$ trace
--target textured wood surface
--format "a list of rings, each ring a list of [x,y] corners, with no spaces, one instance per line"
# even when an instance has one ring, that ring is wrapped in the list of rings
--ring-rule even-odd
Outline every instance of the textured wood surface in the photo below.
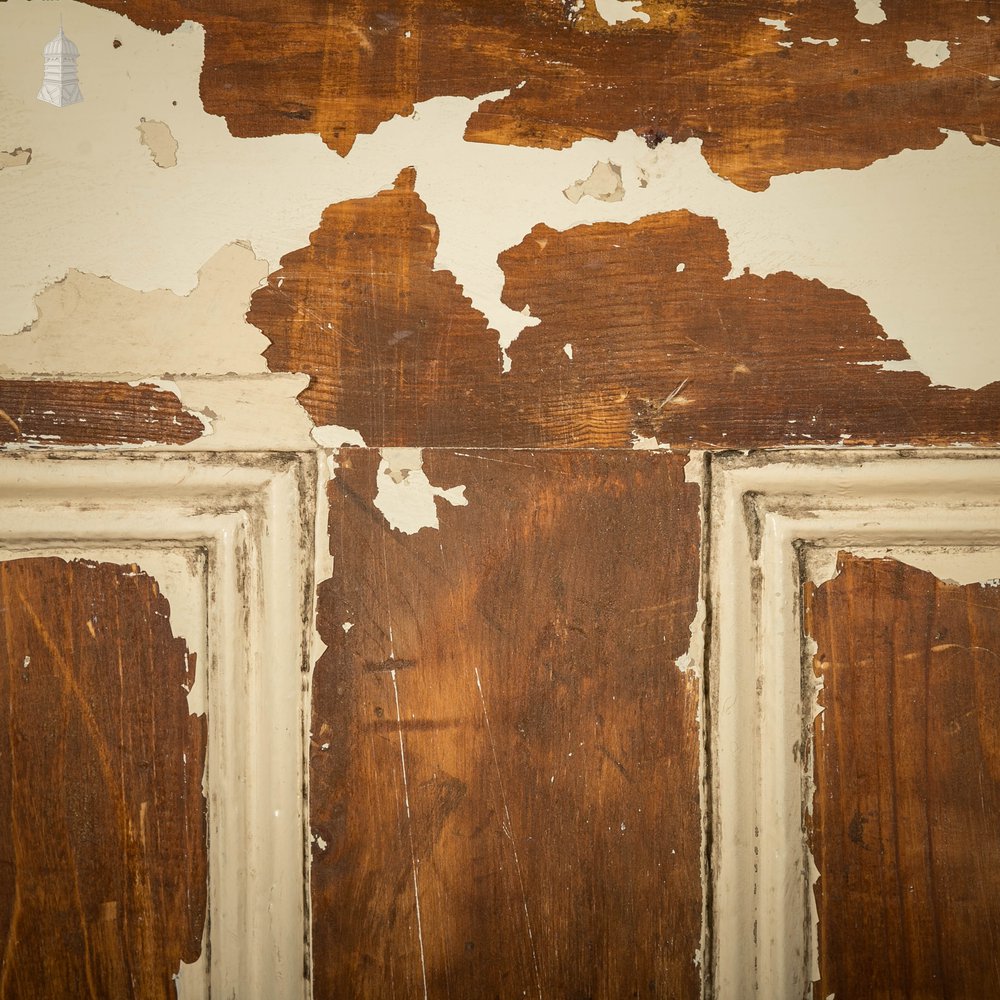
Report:
[[[0,997],[25,1000],[59,997],[95,1000],[175,997],[173,978],[181,961],[192,962],[199,956],[206,903],[205,806],[201,790],[205,748],[205,719],[188,715],[185,689],[193,681],[195,666],[182,638],[172,636],[168,605],[153,579],[132,567],[39,557],[0,563],[0,707],[5,735],[0,761],[0,939],[3,943]]]
[[[806,628],[819,645],[814,668],[823,681],[823,713],[815,723],[816,789],[812,847],[821,876],[818,885],[821,978],[815,997],[979,1000],[1000,995],[1000,587],[947,584],[922,571],[894,561],[841,556],[841,574],[818,588],[806,588]]]
[[[207,111],[224,116],[233,134],[247,136],[316,131],[340,153],[395,113],[408,113],[416,102],[443,95],[477,96],[509,88],[511,96],[487,105],[471,120],[467,137],[483,141],[559,147],[586,136],[612,138],[621,130],[635,130],[654,143],[660,136],[700,137],[715,171],[749,188],[763,189],[772,175],[830,166],[859,167],[904,148],[932,148],[942,141],[941,127],[984,138],[1000,136],[1000,84],[995,79],[999,17],[980,22],[976,14],[997,11],[993,0],[882,0],[883,23],[861,24],[851,1],[799,0],[776,9],[749,2],[646,0],[640,7],[650,20],[607,25],[593,3],[568,0],[349,0],[336,4],[299,0],[267,5],[231,0],[91,0],[91,4],[124,14],[140,25],[168,32],[190,18],[206,26],[206,55],[200,88]],[[951,57],[935,70],[915,65],[907,56],[907,40],[939,39],[951,42]],[[761,18],[783,19],[788,32],[762,22]]]
[[[901,342],[888,339],[861,298],[788,273],[726,280],[731,268],[726,237],[715,221],[682,211],[655,215],[629,225],[602,223],[560,233],[541,226],[499,259],[506,276],[504,299],[515,310],[528,305],[541,324],[525,330],[511,348],[512,371],[502,375],[496,337],[447,271],[433,271],[438,229],[413,189],[414,172],[405,170],[392,191],[330,206],[307,248],[290,253],[253,298],[249,317],[273,342],[265,354],[271,369],[306,372],[312,383],[299,398],[315,422],[359,429],[369,446],[526,447],[554,446],[629,447],[636,434],[686,446],[743,447],[829,443],[935,444],[1000,441],[1000,382],[976,391],[934,387],[923,373],[883,370],[881,363],[908,357]]]
[[[466,485],[466,508],[439,503],[440,527],[408,536],[391,529],[372,504],[378,453],[345,449],[329,496],[334,577],[320,586],[319,631],[329,647],[315,670],[311,749],[312,901],[316,998],[398,997],[474,997],[698,997],[701,908],[698,726],[698,680],[673,663],[688,647],[697,600],[698,494],[684,482],[683,456],[663,454],[424,452],[424,471],[435,486]]]
[[[15,443],[79,445],[102,445],[154,443],[165,444],[184,444],[201,437],[205,427],[195,415],[185,409],[175,394],[152,385],[93,381],[8,379],[0,381],[0,445]]]

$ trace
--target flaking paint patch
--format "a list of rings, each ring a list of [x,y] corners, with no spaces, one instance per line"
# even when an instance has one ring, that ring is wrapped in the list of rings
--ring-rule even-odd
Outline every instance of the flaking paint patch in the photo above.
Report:
[[[9,151],[0,151],[0,170],[7,168],[25,166],[31,163],[32,156],[32,152],[31,148],[24,148],[19,146]]]
[[[368,447],[363,437],[359,431],[337,425],[321,425],[313,428],[311,432],[311,438],[320,447],[330,449],[338,449],[345,446]]]
[[[36,40],[42,46],[52,28],[43,6],[22,0],[0,3],[0,33],[24,41],[0,67],[4,125],[41,153],[15,185],[0,186],[0,201],[10,253],[0,276],[0,332],[14,332],[33,322],[33,295],[74,268],[141,291],[165,288],[184,295],[195,286],[197,268],[220,247],[242,237],[271,268],[282,254],[305,245],[327,204],[384,190],[406,164],[417,167],[417,189],[441,228],[435,267],[451,271],[475,308],[486,315],[503,351],[536,319],[504,306],[498,253],[518,244],[539,221],[557,229],[598,221],[629,222],[653,213],[684,208],[719,220],[730,239],[735,276],[745,267],[762,276],[784,270],[861,295],[888,334],[908,345],[914,367],[942,384],[977,387],[1000,377],[1000,339],[993,336],[1000,292],[992,273],[997,225],[996,146],[976,147],[960,136],[947,136],[937,150],[901,153],[859,171],[823,170],[777,178],[756,196],[712,174],[697,139],[661,142],[654,151],[632,132],[609,142],[587,138],[561,151],[464,142],[465,122],[480,104],[507,92],[467,98],[437,98],[359,138],[347,158],[339,158],[315,134],[234,140],[221,119],[204,114],[198,90],[205,31],[190,21],[168,36],[146,31],[117,15],[73,3],[74,33],[83,50],[101,51],[119,40],[116,58],[96,61],[88,71],[88,99],[56,128],[34,96]],[[142,116],[169,123],[183,150],[183,170],[149,170],[148,152],[135,140],[135,122]],[[573,206],[561,193],[600,161],[620,163],[628,198],[618,203],[588,198]],[[158,364],[145,374],[170,372]],[[44,236],[58,230],[57,244]]]
[[[186,296],[164,289],[140,292],[103,277],[71,269],[65,278],[47,287],[34,299],[38,317],[28,330],[0,341],[0,374],[62,375],[104,375],[253,374],[267,371],[262,354],[268,343],[267,337],[244,320],[252,290],[265,280],[269,268],[246,243],[236,242],[224,246],[200,267],[196,286]]]
[[[882,0],[854,0],[856,11],[856,20],[864,24],[874,25],[882,23],[887,20],[887,16],[882,8]]]
[[[626,196],[622,180],[622,171],[620,166],[609,161],[599,161],[586,179],[579,180],[565,189],[563,193],[568,200],[577,205],[584,196],[607,202],[619,202]]]
[[[377,494],[373,502],[392,528],[406,534],[414,534],[425,528],[439,528],[436,501],[439,497],[453,506],[468,506],[464,484],[446,489],[431,484],[422,468],[423,458],[421,448],[384,448],[380,450],[381,460],[376,476]]]
[[[684,480],[686,484],[694,484],[699,490],[699,552],[701,556],[698,591],[698,601],[694,618],[690,626],[690,641],[688,650],[675,660],[675,666],[683,673],[689,673],[698,680],[697,721],[699,732],[699,786],[702,847],[701,851],[702,925],[700,945],[693,956],[694,964],[701,969],[703,955],[708,954],[712,943],[710,939],[709,889],[712,876],[709,871],[707,846],[711,817],[711,795],[709,769],[708,742],[706,738],[705,692],[704,688],[706,645],[707,607],[706,596],[709,588],[707,502],[709,494],[706,452],[692,450],[684,467]]]
[[[931,574],[943,583],[961,586],[976,584],[990,585],[1000,578],[1000,549],[992,545],[976,546],[850,546],[837,549],[810,548],[805,563],[805,573],[807,581],[818,587],[833,580],[838,574],[838,558],[842,552],[864,559],[881,559],[890,558]]]
[[[143,117],[137,127],[139,134],[140,141],[149,151],[155,166],[166,169],[177,165],[177,158],[178,144],[172,133],[168,124],[157,120],[147,119]]]
[[[639,20],[647,24],[650,20],[650,15],[641,9],[643,0],[595,0],[595,6],[598,13],[609,26],[634,20]]]
[[[632,222],[654,213],[684,209],[717,220],[729,237],[733,278],[747,270],[762,277],[785,271],[859,295],[889,336],[905,343],[912,361],[892,362],[886,367],[925,372],[935,383],[976,388],[1000,378],[1000,338],[995,337],[995,316],[1000,313],[1000,284],[994,280],[995,235],[1000,229],[1000,146],[976,144],[960,133],[943,132],[943,143],[934,150],[908,150],[856,171],[833,169],[775,177],[765,192],[749,192],[714,174],[703,156],[701,140],[665,141],[652,150],[635,133],[623,133],[610,143],[587,138],[560,152],[469,143],[454,146],[445,158],[418,162],[416,189],[438,222],[440,234],[435,267],[452,272],[475,308],[485,314],[504,352],[537,318],[498,303],[505,281],[496,256],[522,241],[537,221],[561,231],[596,221]],[[583,160],[588,169],[599,159],[620,163],[628,197],[617,204],[586,198],[575,206],[560,194],[581,175],[573,166]],[[494,177],[488,206],[482,202],[482,176]]]
[[[308,376],[296,374],[270,374],[235,378],[204,377],[200,378],[176,378],[169,383],[184,407],[201,418],[206,425],[206,434],[185,446],[185,450],[212,451],[304,451],[316,448],[311,435],[313,424],[296,397],[308,385]]]
[[[914,65],[932,69],[937,68],[950,58],[950,48],[947,40],[923,40],[917,39],[905,42],[907,55]]]

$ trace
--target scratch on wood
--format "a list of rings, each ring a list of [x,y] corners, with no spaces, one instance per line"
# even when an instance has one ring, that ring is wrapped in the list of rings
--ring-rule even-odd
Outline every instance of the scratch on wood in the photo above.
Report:
[[[410,851],[415,903],[415,909],[421,965],[424,999],[428,999],[428,988],[418,881],[418,871],[419,863],[416,857],[413,837],[412,820],[409,796],[409,789],[402,721],[396,673],[394,668],[390,673],[394,693],[404,794],[404,800],[407,819],[407,828]]]
[[[515,867],[517,873],[534,971],[539,1000],[543,996],[537,956],[521,866],[518,854],[502,773],[500,768],[478,667],[474,667],[474,671],[493,759],[498,779],[505,819],[504,831],[511,843]]]

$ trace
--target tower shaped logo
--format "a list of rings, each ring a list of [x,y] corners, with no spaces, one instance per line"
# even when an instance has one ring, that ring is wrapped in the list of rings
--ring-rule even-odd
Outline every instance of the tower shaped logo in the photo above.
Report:
[[[66,37],[61,26],[59,32],[44,48],[44,78],[37,99],[59,107],[77,103],[83,100],[78,80],[76,63],[79,53],[77,46]]]

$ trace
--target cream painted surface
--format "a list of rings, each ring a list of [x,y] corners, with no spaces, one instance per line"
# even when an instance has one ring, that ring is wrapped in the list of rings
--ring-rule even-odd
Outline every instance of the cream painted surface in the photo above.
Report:
[[[840,551],[846,551],[861,558],[872,559],[890,558],[930,573],[943,582],[963,586],[977,583],[995,585],[1000,579],[1000,548],[990,545],[965,547],[947,546],[897,546],[852,546],[842,550],[827,548],[810,548],[806,554],[805,565],[805,578],[819,587],[837,576],[837,559]]]
[[[648,24],[650,20],[650,15],[641,9],[643,0],[595,0],[595,6],[598,13],[608,24],[613,25],[634,20],[638,20]]]
[[[908,58],[916,65],[926,68],[935,69],[945,62],[951,55],[948,40],[918,40],[906,41],[906,50]]]
[[[173,391],[187,409],[200,417],[206,425],[206,433],[184,448],[196,451],[306,451],[315,448],[311,419],[295,398],[308,384],[308,376],[295,374],[272,374],[237,378],[178,378],[169,382],[157,380],[158,384]]]
[[[252,290],[266,279],[268,267],[246,244],[234,243],[222,247],[201,267],[195,288],[184,296],[165,289],[138,292],[107,278],[71,269],[63,280],[49,286],[36,297],[38,319],[27,332],[0,340],[0,374],[157,375],[251,373],[267,372],[261,353],[270,342],[259,330],[244,321]]]
[[[862,23],[872,25],[879,24],[887,20],[887,16],[882,8],[882,0],[854,0],[856,11],[856,19]]]
[[[422,450],[418,448],[384,448],[380,451],[381,459],[376,478],[377,494],[373,503],[392,528],[406,534],[414,534],[425,528],[439,528],[436,499],[440,498],[453,506],[468,506],[468,500],[465,496],[465,485],[460,485],[445,489],[431,484],[422,467]]]
[[[197,91],[205,32],[191,21],[166,37],[138,28],[120,16],[72,3],[46,4],[12,0],[0,5],[0,37],[5,40],[0,78],[4,98],[0,147],[29,146],[35,151],[30,169],[0,172],[0,204],[7,238],[0,290],[0,332],[14,333],[35,320],[34,296],[73,268],[146,293],[163,288],[184,296],[196,287],[198,270],[224,246],[242,239],[272,271],[281,254],[305,245],[328,203],[371,195],[391,184],[401,167],[416,166],[418,190],[442,229],[436,266],[452,271],[475,306],[487,316],[504,349],[535,319],[500,303],[503,281],[496,255],[519,242],[538,221],[559,229],[602,220],[630,222],[656,212],[684,209],[718,219],[731,241],[733,273],[790,271],[861,295],[888,333],[907,344],[914,367],[941,383],[975,387],[1000,378],[1000,342],[993,317],[1000,314],[1000,285],[994,278],[1000,220],[1000,149],[950,134],[934,151],[907,151],[858,171],[823,170],[777,178],[764,193],[749,193],[711,173],[697,140],[662,144],[653,152],[632,132],[609,142],[587,139],[561,151],[467,143],[462,139],[465,121],[482,99],[438,98],[360,138],[347,158],[338,157],[314,135],[235,139],[222,119],[204,114]],[[60,110],[35,101],[41,54],[59,10],[80,50],[80,70],[88,101]],[[622,166],[625,196],[619,203],[584,198],[574,206],[562,194],[601,161]],[[160,169],[136,137],[136,123],[143,117],[166,123],[179,145],[177,167]],[[238,307],[257,285],[248,272],[240,290],[233,286],[229,330],[243,323]],[[174,370],[166,343],[161,361],[140,374],[160,374]],[[80,351],[79,370],[107,365]],[[234,347],[234,367],[245,367],[245,353]]]

